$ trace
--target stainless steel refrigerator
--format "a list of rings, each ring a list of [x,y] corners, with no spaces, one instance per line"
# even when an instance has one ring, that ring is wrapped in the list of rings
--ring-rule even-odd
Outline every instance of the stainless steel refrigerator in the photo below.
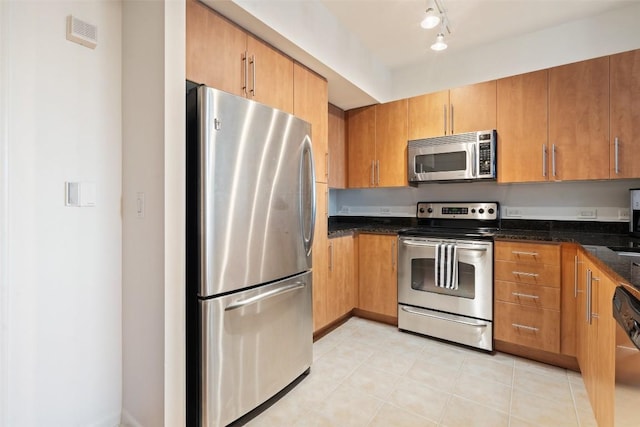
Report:
[[[311,253],[315,220],[315,177],[309,124],[295,116],[246,99],[204,86],[198,86],[187,93],[187,260],[187,425],[224,426],[246,414],[279,392],[309,370],[312,360],[312,298]]]

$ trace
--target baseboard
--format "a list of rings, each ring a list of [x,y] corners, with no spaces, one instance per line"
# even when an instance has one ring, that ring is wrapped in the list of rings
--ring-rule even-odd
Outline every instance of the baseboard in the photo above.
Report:
[[[498,340],[494,340],[494,350],[510,354],[544,363],[579,372],[580,372],[579,366],[576,357],[553,353],[522,346],[511,343]]]
[[[372,312],[356,308],[352,312],[355,316],[366,319],[376,321],[382,323],[388,324],[394,326],[398,326],[398,320],[397,316],[390,316]]]

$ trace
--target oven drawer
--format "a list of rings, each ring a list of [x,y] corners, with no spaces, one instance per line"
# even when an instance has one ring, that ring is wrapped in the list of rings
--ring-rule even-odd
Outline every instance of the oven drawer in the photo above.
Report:
[[[494,292],[496,301],[500,301],[532,307],[555,310],[560,310],[560,288],[509,282],[496,280]]]
[[[555,353],[559,353],[560,347],[560,312],[555,310],[549,310],[498,301],[495,305],[494,321],[495,327],[495,339]]]
[[[534,285],[560,287],[560,266],[544,264],[538,265],[500,260],[496,260],[494,274],[495,280],[509,281],[519,283],[524,283]]]
[[[560,265],[560,245],[556,244],[538,244],[518,242],[495,241],[495,259],[509,261],[531,264],[541,264]]]

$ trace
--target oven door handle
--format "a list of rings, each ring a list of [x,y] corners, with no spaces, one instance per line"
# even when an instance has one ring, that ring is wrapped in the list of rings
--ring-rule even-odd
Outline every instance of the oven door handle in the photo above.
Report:
[[[480,327],[484,327],[482,328],[489,326],[485,323],[478,323],[460,320],[447,317],[439,316],[424,312],[404,306],[402,306],[401,309],[406,312],[412,314],[419,315],[432,318],[449,321],[469,326]]]
[[[434,248],[438,245],[437,244],[431,243],[420,243],[413,241],[402,241],[402,245],[403,244],[407,246],[422,247],[430,247]],[[476,251],[481,252],[486,252],[487,248],[468,247],[464,245],[456,244],[456,248],[460,250]]]

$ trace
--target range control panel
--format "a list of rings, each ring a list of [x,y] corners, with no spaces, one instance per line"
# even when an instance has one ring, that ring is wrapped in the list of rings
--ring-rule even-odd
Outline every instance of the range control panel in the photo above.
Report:
[[[497,202],[439,202],[435,203],[431,202],[418,202],[416,217],[419,219],[466,219],[489,220],[497,220],[499,213],[499,207]]]

